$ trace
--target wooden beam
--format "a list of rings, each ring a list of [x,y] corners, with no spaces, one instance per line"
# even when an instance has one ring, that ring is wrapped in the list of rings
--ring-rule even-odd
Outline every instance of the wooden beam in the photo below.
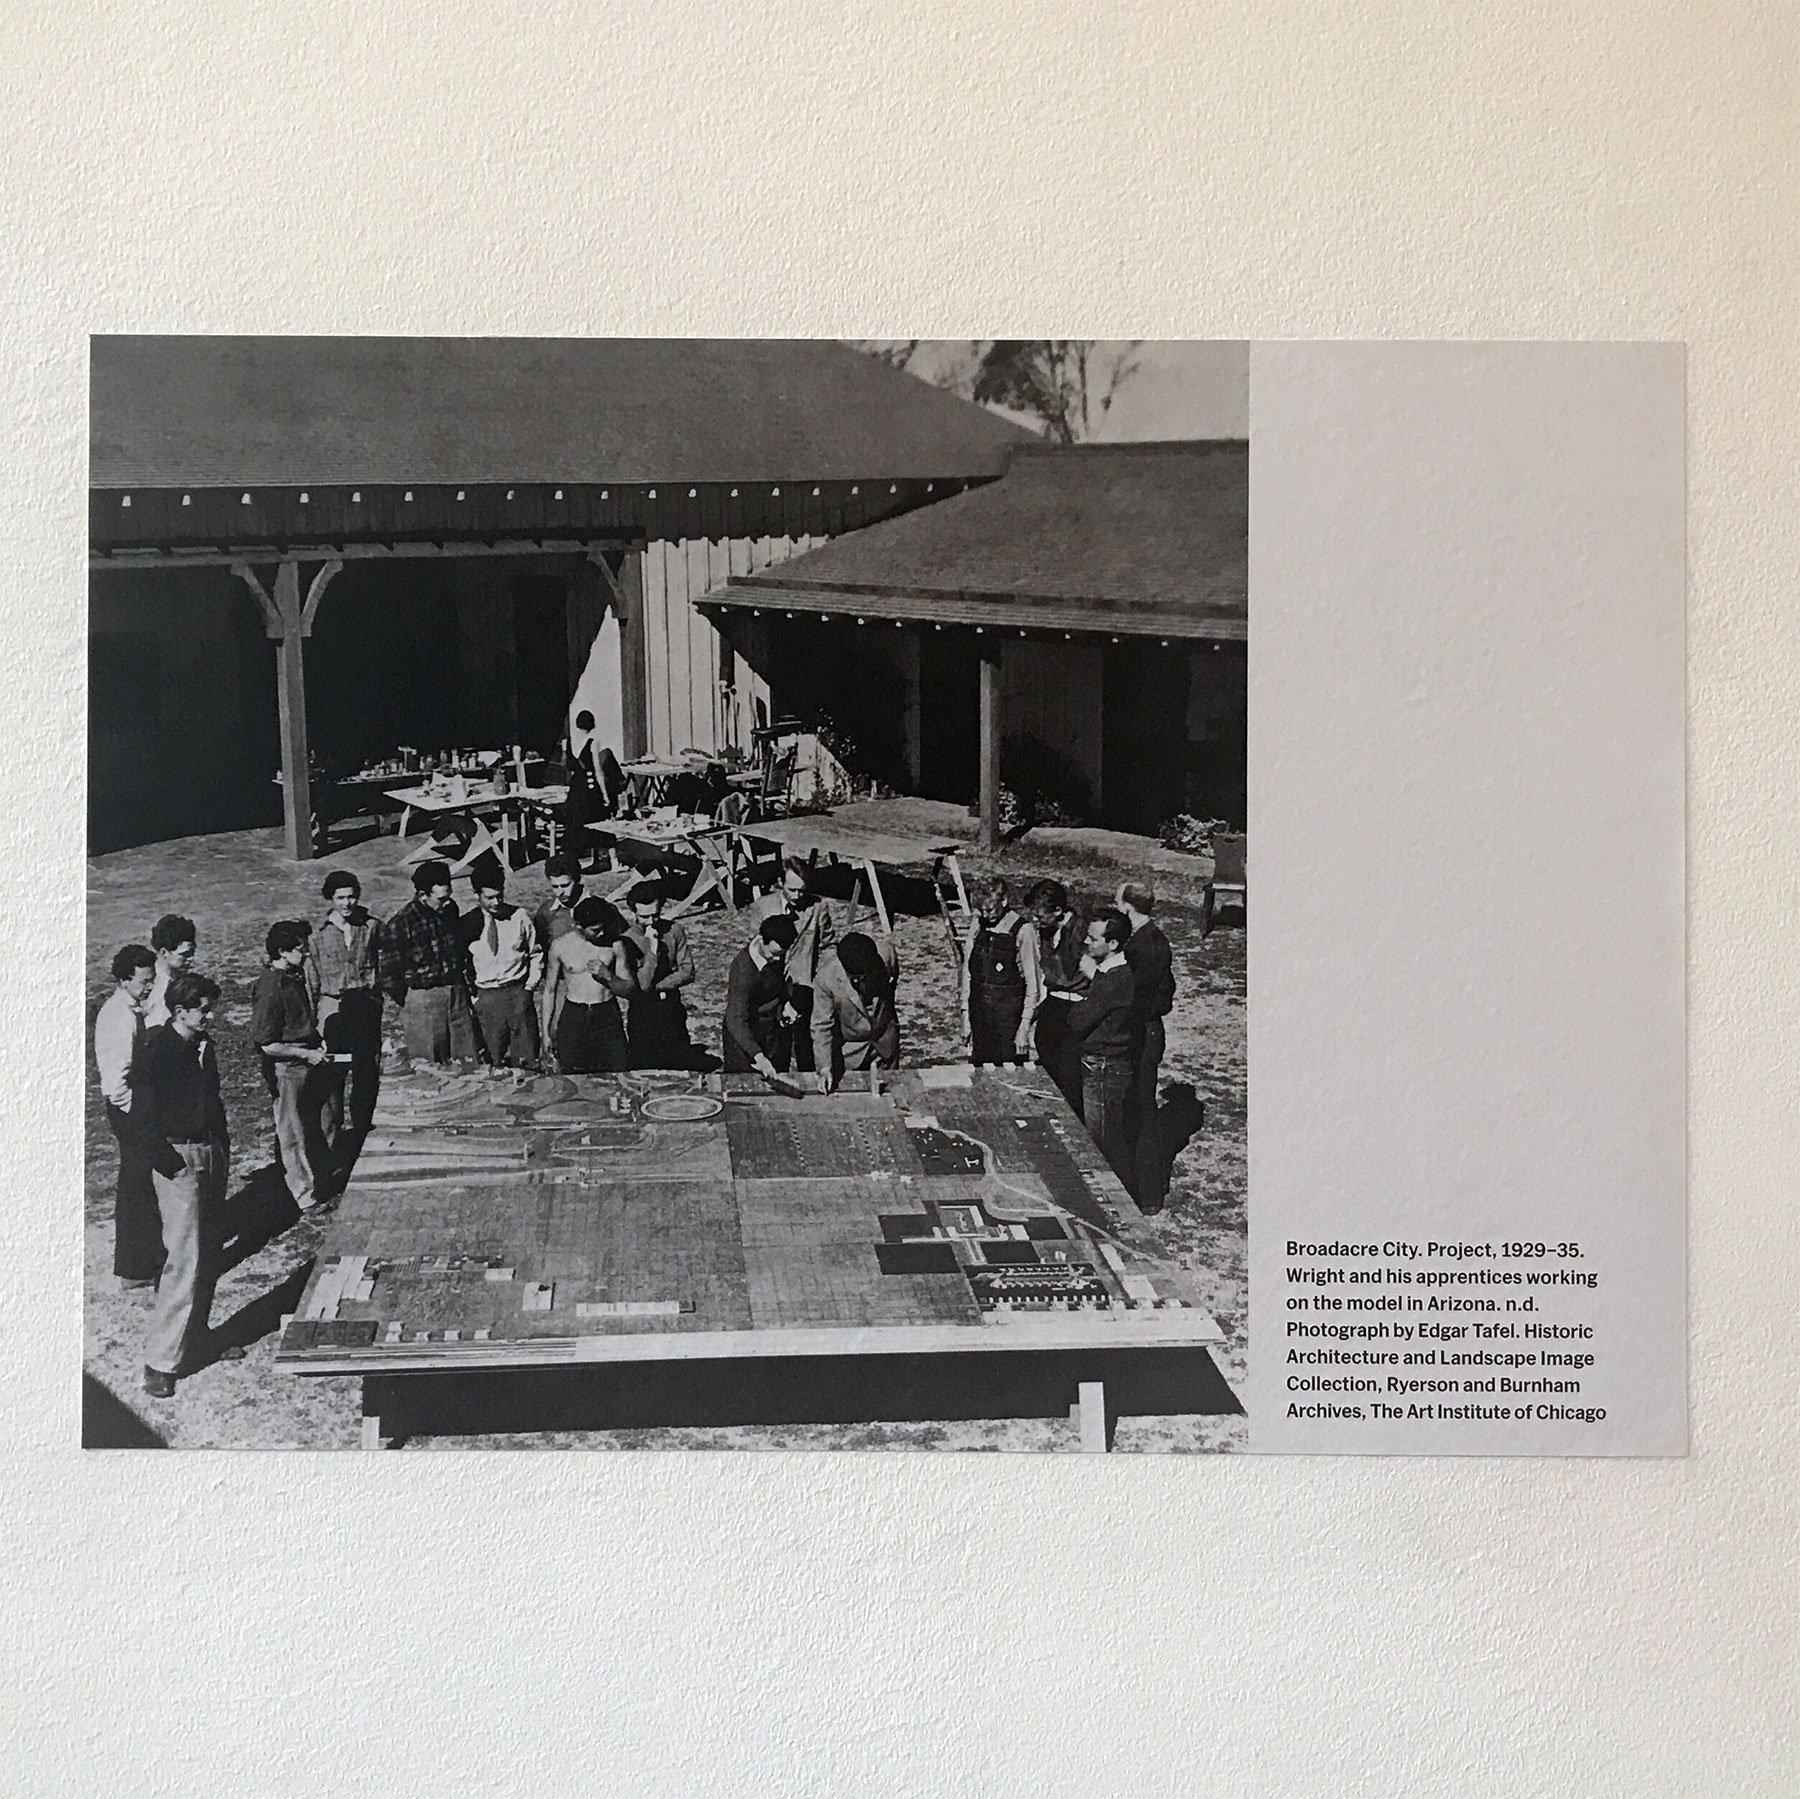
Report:
[[[869,883],[873,902],[883,935],[892,937],[892,924],[881,885],[876,863],[870,859],[865,859],[862,865]]]
[[[1000,756],[1002,719],[1002,642],[996,635],[985,635],[980,644],[979,843],[982,849],[992,851],[999,845]]]
[[[266,634],[276,645],[285,842],[291,858],[305,862],[313,857],[312,822],[303,658],[303,644],[323,593],[342,563],[328,562],[314,577],[304,606],[300,598],[297,561],[288,559],[278,564],[273,596],[247,561],[240,559],[230,563],[233,573],[247,585],[264,618]]]
[[[1109,1446],[1109,1433],[1104,1382],[1098,1381],[1090,1382],[1078,1382],[1078,1401],[1074,1410],[1077,1416],[1081,1451],[1089,1453],[1107,1453]]]
[[[301,617],[301,635],[307,637],[311,635],[318,610],[327,587],[344,566],[341,558],[335,558],[325,562],[315,573],[309,585]]]
[[[556,538],[412,541],[369,543],[321,541],[277,544],[225,544],[209,549],[156,549],[137,547],[90,554],[89,571],[156,568],[229,567],[254,561],[271,562],[290,556],[299,561],[343,560],[386,561],[562,555],[587,556],[600,544],[614,545],[629,541],[611,535],[598,538]]]
[[[242,560],[235,560],[230,565],[233,573],[247,585],[264,618],[266,635],[272,640],[279,642],[285,631],[276,604],[249,563]]]
[[[589,550],[586,560],[599,570],[606,590],[614,607],[622,609],[625,599],[620,577],[613,562],[623,560],[618,552],[613,552],[614,560],[609,560],[607,552],[600,549]]]

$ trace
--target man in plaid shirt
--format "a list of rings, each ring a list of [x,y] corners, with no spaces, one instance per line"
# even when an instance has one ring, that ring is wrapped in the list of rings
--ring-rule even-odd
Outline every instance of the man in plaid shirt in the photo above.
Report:
[[[470,997],[472,973],[452,894],[450,869],[442,861],[429,860],[414,870],[415,897],[378,928],[378,965],[381,988],[400,1006],[407,1050],[413,1061],[472,1063],[479,1059]]]

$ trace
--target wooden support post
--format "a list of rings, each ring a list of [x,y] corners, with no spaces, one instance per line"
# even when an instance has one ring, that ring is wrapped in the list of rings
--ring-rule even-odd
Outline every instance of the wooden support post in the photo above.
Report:
[[[344,564],[336,558],[322,563],[301,600],[298,561],[288,557],[279,563],[272,595],[246,561],[233,563],[233,572],[247,584],[263,615],[266,635],[276,644],[285,844],[292,859],[311,860],[314,853],[304,674],[303,641],[310,635],[324,592]]]
[[[904,772],[909,791],[917,793],[922,785],[923,724],[922,711],[922,659],[921,640],[918,630],[909,628],[901,633],[899,655],[902,702],[902,732]]]
[[[293,860],[306,861],[313,856],[312,807],[301,623],[297,564],[289,560],[281,562],[277,573],[274,597],[284,630],[277,642],[277,672],[286,849]]]
[[[933,864],[932,881],[934,896],[947,930],[959,979],[964,957],[964,945],[962,937],[943,892],[944,858],[940,858]]]
[[[999,846],[1000,751],[1002,720],[1002,643],[997,636],[983,638],[980,649],[980,707],[979,842],[982,849],[992,851]]]

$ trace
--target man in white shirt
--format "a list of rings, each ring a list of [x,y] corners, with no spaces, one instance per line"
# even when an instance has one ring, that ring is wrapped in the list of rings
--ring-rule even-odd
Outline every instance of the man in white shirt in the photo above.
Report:
[[[197,929],[192,920],[177,914],[167,914],[157,920],[152,929],[150,946],[155,954],[156,965],[154,978],[144,1010],[145,1030],[169,1023],[169,1012],[165,1000],[166,989],[171,976],[190,971],[195,958],[197,943]]]
[[[543,980],[546,956],[532,918],[523,908],[504,900],[504,872],[497,858],[487,854],[476,861],[470,872],[478,907],[462,921],[475,979],[473,1006],[488,1059],[495,1066],[536,1067],[540,1053],[537,1019],[532,996]]]
[[[119,1147],[119,1167],[115,1201],[114,1272],[123,1291],[152,1289],[165,1258],[161,1224],[149,1157],[132,1124],[131,1070],[136,1048],[145,1028],[144,1013],[158,965],[156,955],[145,945],[129,944],[117,951],[110,968],[116,986],[100,1008],[94,1024],[94,1052],[108,1121]]]

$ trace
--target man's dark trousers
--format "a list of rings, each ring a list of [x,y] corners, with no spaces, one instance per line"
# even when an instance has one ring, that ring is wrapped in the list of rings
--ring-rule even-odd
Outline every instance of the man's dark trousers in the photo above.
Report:
[[[119,1169],[115,1201],[114,1275],[123,1280],[146,1281],[157,1278],[165,1258],[161,1218],[149,1157],[132,1133],[128,1114],[109,1104],[105,1107],[109,1123],[119,1147]]]
[[[1082,1056],[1082,1120],[1112,1169],[1129,1188],[1131,1184],[1130,1145],[1126,1128],[1133,1078],[1133,1063],[1129,1056]]]
[[[1167,1042],[1163,1018],[1155,1016],[1145,1021],[1136,1051],[1128,1127],[1133,1178],[1129,1184],[1140,1206],[1156,1210],[1166,1203],[1169,1175],[1158,1126],[1158,1093],[1161,1063]]]
[[[376,989],[347,989],[337,1000],[337,1008],[321,1018],[321,1032],[325,1048],[335,1054],[349,1053],[353,1058],[349,1066],[333,1069],[322,1119],[327,1140],[334,1144],[345,1130],[363,1136],[370,1128],[379,1084],[381,1053],[382,996]]]

